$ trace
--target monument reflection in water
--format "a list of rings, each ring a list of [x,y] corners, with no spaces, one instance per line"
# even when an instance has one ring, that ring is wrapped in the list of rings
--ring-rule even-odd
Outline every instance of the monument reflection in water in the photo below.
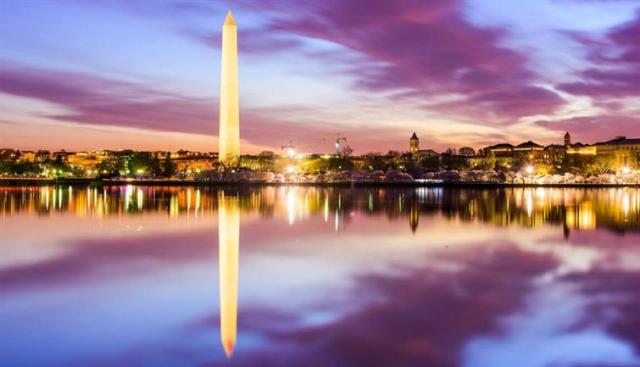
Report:
[[[232,365],[479,366],[640,366],[640,319],[635,314],[640,301],[640,190],[635,188],[584,189],[530,188],[501,189],[284,187],[243,188],[110,186],[100,187],[60,186],[52,187],[0,187],[0,341],[0,360],[11,366],[91,365],[186,366]]]
[[[218,222],[219,244],[219,277],[220,299],[220,333],[221,341],[227,357],[231,357],[236,341],[237,315],[238,281],[239,243],[240,221],[238,198],[233,196],[225,196],[224,190],[218,193]]]

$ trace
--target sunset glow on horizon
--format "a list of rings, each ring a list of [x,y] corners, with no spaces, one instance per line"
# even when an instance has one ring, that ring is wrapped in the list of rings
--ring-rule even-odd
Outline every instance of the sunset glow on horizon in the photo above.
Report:
[[[619,136],[640,137],[640,5],[633,1],[546,0],[531,2],[499,2],[488,0],[432,2],[414,0],[238,1],[170,0],[161,2],[116,0],[100,2],[83,0],[35,1],[4,0],[0,4],[0,148],[67,150],[124,149],[217,151],[221,25],[230,9],[239,23],[238,33],[242,153],[256,153],[266,149],[278,152],[291,140],[300,152],[332,153],[337,136],[345,136],[357,154],[407,149],[408,139],[415,130],[423,147],[438,150],[466,145],[477,148],[502,142],[519,143],[530,140],[543,144],[561,143],[565,131],[569,131],[576,142],[593,143]]]

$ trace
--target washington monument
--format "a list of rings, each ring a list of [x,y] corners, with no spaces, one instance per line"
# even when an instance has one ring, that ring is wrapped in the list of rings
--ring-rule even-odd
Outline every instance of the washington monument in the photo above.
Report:
[[[222,33],[221,64],[220,107],[219,134],[219,161],[225,168],[237,166],[239,162],[240,151],[239,116],[238,68],[237,41],[237,31],[236,24],[231,11],[229,11],[224,22]]]

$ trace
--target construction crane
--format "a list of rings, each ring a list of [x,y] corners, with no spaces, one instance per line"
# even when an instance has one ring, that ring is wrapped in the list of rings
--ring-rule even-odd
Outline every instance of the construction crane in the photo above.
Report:
[[[294,157],[296,154],[295,145],[294,147],[293,142],[294,141],[290,140],[288,145],[285,145],[281,146],[281,150],[285,151],[288,157]]]

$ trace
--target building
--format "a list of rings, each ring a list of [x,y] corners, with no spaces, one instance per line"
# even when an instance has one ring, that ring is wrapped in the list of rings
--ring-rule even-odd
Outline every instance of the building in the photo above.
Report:
[[[68,157],[74,153],[71,153],[67,152],[64,150],[60,150],[62,151],[58,151],[51,154],[50,158],[58,162],[66,162],[68,161]]]
[[[5,149],[0,149],[0,160],[6,161],[7,160],[14,160],[18,157],[19,153],[19,152],[14,149],[4,148]]]
[[[563,164],[565,162],[567,149],[566,138],[565,139],[565,145],[553,144],[548,145],[544,147],[543,158],[544,163],[551,165],[559,169]]]
[[[67,156],[67,161],[70,165],[81,168],[84,170],[92,170],[96,168],[100,163],[107,159],[110,155],[108,151],[98,150],[99,151],[87,152],[82,152],[72,153]]]
[[[35,162],[36,160],[36,153],[32,151],[19,151],[19,156],[18,160],[22,162]]]
[[[614,139],[604,142],[595,143],[596,152],[599,157],[608,158],[612,160],[612,164],[616,166],[615,168],[617,169],[625,167],[632,168],[637,167],[640,160],[640,139],[637,138],[633,139],[629,139],[623,136],[619,136]]]
[[[415,154],[418,153],[419,149],[419,140],[415,132],[414,132],[410,139],[409,146],[409,151],[411,154]]]
[[[48,161],[51,157],[51,155],[49,151],[45,150],[38,150],[36,153],[36,162],[38,162],[40,163]]]
[[[188,157],[172,159],[170,160],[174,163],[176,172],[182,174],[187,175],[196,174],[201,172],[213,170],[216,166],[216,162],[212,158],[191,156],[192,157]]]
[[[489,152],[491,152],[497,157],[511,157],[513,156],[514,146],[508,143],[502,143],[490,146],[489,146],[483,149],[485,155],[488,155]]]
[[[575,143],[566,148],[566,152],[567,156],[595,156],[597,153],[597,149],[595,145],[589,145],[581,143]]]
[[[439,157],[440,155],[441,154],[432,149],[424,149],[422,150],[418,150],[418,152],[416,154],[419,159],[422,158],[426,158]]]

